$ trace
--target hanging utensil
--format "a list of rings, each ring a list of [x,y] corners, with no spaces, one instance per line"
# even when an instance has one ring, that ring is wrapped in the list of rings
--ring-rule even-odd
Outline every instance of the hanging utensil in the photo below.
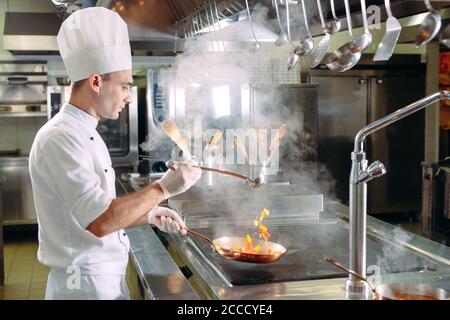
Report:
[[[440,15],[437,12],[432,6],[429,0],[424,0],[425,5],[430,13],[426,16],[421,25],[419,29],[419,34],[416,38],[415,43],[417,47],[425,45],[429,43],[438,33],[441,27],[441,23],[442,23]]]
[[[346,71],[350,69],[357,64],[361,57],[361,52],[354,51],[355,43],[355,39],[353,35],[351,15],[350,8],[348,0],[344,0],[349,35],[351,40],[336,50],[333,54],[329,55],[326,61],[326,64],[329,69],[333,71],[342,72]]]
[[[441,34],[439,38],[440,42],[448,48],[450,48],[450,23],[444,30]]]
[[[249,22],[252,34],[255,41],[251,48],[250,47],[250,52],[254,52],[258,51],[261,46],[255,34],[252,21],[251,15],[249,7],[248,0],[245,0],[246,4],[246,8]]]
[[[223,135],[224,130],[219,130],[213,135],[212,135],[210,139],[207,143],[204,150],[204,153],[211,153],[215,148],[218,142],[219,142]]]
[[[261,187],[264,183],[262,179],[258,177],[254,179],[252,179],[248,177],[234,172],[212,168],[201,166],[194,166],[194,167],[202,169],[204,171],[214,172],[217,173],[234,177],[243,180],[250,186],[253,188],[257,188]],[[167,167],[173,170],[175,170],[179,163],[174,161],[168,161],[166,164]]]
[[[386,31],[384,37],[380,43],[376,53],[373,60],[376,61],[387,61],[391,58],[401,32],[402,28],[400,22],[393,16],[390,5],[390,0],[385,0],[385,5],[388,16],[388,18],[386,21]]]
[[[279,47],[283,46],[288,40],[288,36],[284,31],[281,21],[278,4],[278,0],[273,0],[273,4],[276,10],[276,13],[279,26],[281,32],[277,38],[275,42],[275,45]]]
[[[362,12],[364,31],[363,35],[356,39],[352,49],[354,53],[356,51],[361,53],[368,48],[372,42],[372,35],[369,30],[368,24],[367,13],[366,1],[364,0],[360,0]]]
[[[254,252],[245,249],[247,245],[247,241],[246,238],[240,237],[222,237],[217,239],[211,240],[209,238],[186,227],[187,232],[209,243],[216,251],[220,255],[228,259],[244,262],[255,263],[270,263],[277,260],[286,252],[286,248],[279,244],[259,239],[253,240],[253,243],[261,248],[258,252]]]
[[[242,141],[238,135],[235,135],[234,138],[234,142],[240,151],[244,156],[246,161],[248,162],[249,160],[248,155],[246,151],[245,147]]]
[[[335,7],[334,0],[330,0],[331,9],[333,18],[334,19],[326,24],[326,29],[329,34],[333,35],[339,32],[342,26],[341,21],[337,18],[335,10]]]
[[[319,12],[319,14],[323,30],[325,34],[325,35],[321,40],[319,43],[318,47],[316,48],[312,54],[311,64],[310,68],[314,68],[319,65],[325,56],[331,43],[331,36],[329,32],[328,33],[329,29],[326,26],[321,4],[321,0],[316,0]]]
[[[287,65],[288,67],[288,71],[293,70],[293,69],[297,64],[299,60],[299,56],[298,56],[294,53],[294,49],[291,49],[289,53]],[[290,13],[289,0],[286,0],[286,11],[287,19],[286,17],[287,24],[287,28],[288,40],[292,47],[292,42],[290,24]]]
[[[273,156],[278,149],[280,145],[281,140],[283,139],[287,131],[288,127],[288,125],[286,124],[282,124],[277,132],[277,133],[271,143],[269,150],[270,153],[268,158],[266,162],[269,163],[271,160]]]
[[[162,128],[163,130],[166,134],[183,152],[186,156],[186,157],[190,158],[191,156],[187,145],[187,141],[185,137],[182,136],[177,126],[175,121],[173,120],[168,119],[162,123]]]
[[[310,55],[313,51],[314,47],[314,43],[312,37],[309,27],[308,19],[304,0],[301,0],[301,2],[303,13],[305,24],[305,28],[307,32],[307,36],[303,39],[299,41],[299,43],[295,46],[294,51],[295,54],[299,56],[306,56]]]

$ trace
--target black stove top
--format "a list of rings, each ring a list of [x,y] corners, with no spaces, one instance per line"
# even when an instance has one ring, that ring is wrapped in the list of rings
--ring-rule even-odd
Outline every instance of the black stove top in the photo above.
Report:
[[[286,247],[288,251],[280,259],[272,263],[264,264],[248,263],[226,259],[215,252],[206,242],[193,237],[192,239],[198,247],[205,255],[220,271],[233,286],[243,285],[298,281],[343,277],[347,277],[347,274],[326,262],[324,257],[330,257],[348,266],[349,256],[348,250],[349,232],[347,226],[341,223],[333,223],[331,224],[318,224],[269,227],[272,236],[270,240]],[[376,265],[380,267],[382,273],[390,273],[410,271],[416,271],[424,269],[433,269],[432,263],[416,255],[379,240],[367,238],[367,266]],[[236,228],[221,234],[217,232],[213,233],[210,229],[200,229],[196,230],[213,239],[223,236],[245,236],[248,230]]]

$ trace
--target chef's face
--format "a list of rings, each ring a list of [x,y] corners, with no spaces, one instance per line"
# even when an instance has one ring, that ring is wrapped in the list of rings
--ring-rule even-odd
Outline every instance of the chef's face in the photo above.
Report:
[[[101,117],[108,119],[116,119],[119,117],[119,113],[132,101],[131,89],[134,84],[131,71],[127,70],[128,71],[121,71],[112,73],[107,76],[102,76],[101,87],[99,94],[100,99],[99,100],[97,112]]]

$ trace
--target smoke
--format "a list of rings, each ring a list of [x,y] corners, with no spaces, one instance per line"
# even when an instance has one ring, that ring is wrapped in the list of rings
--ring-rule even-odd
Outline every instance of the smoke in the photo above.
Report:
[[[204,147],[215,130],[225,130],[215,152],[218,158],[207,165],[237,172],[255,179],[262,169],[261,163],[269,158],[269,148],[281,125],[288,124],[287,132],[270,163],[268,182],[291,184],[278,193],[268,185],[255,190],[236,178],[204,172],[202,180],[196,187],[188,192],[197,193],[192,199],[208,196],[208,200],[215,196],[214,190],[220,189],[220,198],[241,198],[238,203],[223,201],[218,205],[205,206],[209,208],[220,208],[220,213],[212,210],[204,214],[215,214],[225,217],[231,225],[249,226],[249,232],[254,230],[252,222],[265,207],[270,210],[274,209],[274,196],[293,195],[305,190],[311,194],[322,194],[329,198],[334,198],[334,180],[323,166],[317,162],[318,116],[316,92],[312,86],[294,87],[300,83],[294,83],[281,76],[287,74],[287,66],[277,64],[264,47],[252,54],[249,49],[253,41],[248,19],[233,24],[219,31],[188,39],[183,53],[177,56],[171,70],[171,80],[162,84],[168,96],[169,117],[175,119],[182,134],[188,139],[192,154],[202,160]],[[268,8],[260,5],[253,10],[252,20],[258,42],[270,39],[272,44],[277,36],[271,29],[273,25],[267,26]],[[303,19],[300,5],[291,5],[294,35],[299,38]],[[150,151],[158,148],[161,134],[156,134],[140,146]],[[234,135],[240,135],[250,159],[245,159],[235,145]],[[223,224],[215,230],[215,235],[233,234],[234,229],[224,230]],[[315,2],[307,1],[308,16],[314,16]],[[279,241],[284,235],[274,235],[273,241]],[[267,221],[270,230],[271,216]],[[280,212],[278,207],[274,212]]]

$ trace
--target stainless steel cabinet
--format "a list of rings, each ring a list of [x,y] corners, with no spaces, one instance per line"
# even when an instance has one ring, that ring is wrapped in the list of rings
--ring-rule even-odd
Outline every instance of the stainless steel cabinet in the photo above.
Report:
[[[351,165],[350,155],[353,149],[354,137],[362,127],[380,118],[425,96],[425,75],[420,72],[409,74],[383,70],[358,70],[341,75],[324,71],[316,71],[311,78],[311,82],[319,84],[319,161],[325,164],[337,181],[337,197],[348,204],[348,184]],[[421,162],[424,156],[424,113],[420,112],[369,137],[367,151],[369,160],[381,160],[389,171],[387,175],[370,182],[368,189],[368,209],[371,214],[402,212],[420,212],[421,190]]]
[[[5,181],[2,187],[2,205],[0,210],[3,210],[3,219],[5,224],[32,224],[37,222],[37,216],[35,211],[31,180],[28,169],[28,159],[24,157],[22,158],[6,158],[0,159],[0,176],[5,176]]]

